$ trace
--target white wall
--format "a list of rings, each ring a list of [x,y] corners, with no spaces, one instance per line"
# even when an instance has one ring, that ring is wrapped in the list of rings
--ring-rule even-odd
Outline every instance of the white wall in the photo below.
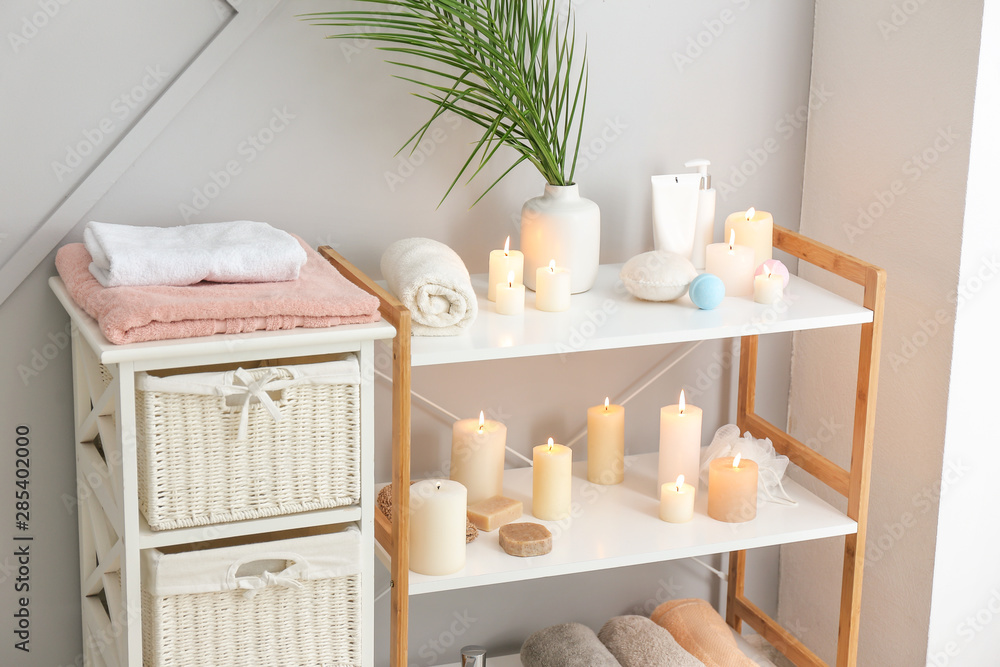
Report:
[[[960,502],[958,488],[972,492],[963,472],[952,471],[958,460],[946,452],[946,431],[955,421],[977,423],[981,416],[958,409],[952,392],[982,391],[982,384],[968,384],[968,373],[956,374],[952,355],[957,349],[955,292],[962,272],[973,271],[985,250],[979,224],[965,211],[983,3],[979,2],[946,3],[846,1],[817,2],[813,58],[813,81],[823,81],[841,93],[809,121],[801,232],[887,269],[888,281],[877,410],[861,624],[859,665],[918,665],[925,661],[931,612],[932,580],[944,569],[973,573],[961,557],[935,562],[935,543],[946,522],[938,522],[938,499]],[[793,435],[818,442],[821,452],[846,466],[851,433],[858,340],[856,329],[796,335],[789,420]],[[837,609],[823,602],[839,599],[843,540],[782,547],[779,617],[829,661],[836,650]],[[992,283],[979,293],[969,311],[986,309],[998,292]],[[858,294],[854,288],[812,270],[809,275],[846,293]],[[968,348],[969,364],[981,364],[982,345]],[[959,661],[970,666],[993,662]]]
[[[427,113],[369,44],[324,41],[322,30],[296,21],[297,13],[330,9],[332,4],[311,1],[282,4],[85,217],[109,222],[166,225],[244,218],[265,220],[303,236],[311,245],[332,244],[374,275],[386,243],[405,236],[427,235],[453,245],[474,272],[486,270],[487,253],[515,229],[521,202],[542,190],[542,180],[528,168],[519,169],[470,212],[479,187],[459,189],[439,208],[435,207],[475,133],[444,123],[443,138],[417,167],[392,155]],[[812,5],[795,0],[762,3],[749,0],[588,2],[577,3],[580,30],[588,34],[591,63],[586,165],[577,175],[583,191],[603,207],[603,262],[619,262],[651,246],[648,175],[676,170],[691,157],[710,157],[722,215],[752,205],[771,210],[779,223],[797,228],[809,89]],[[52,166],[109,112],[114,100],[134,88],[149,65],[174,75],[226,19],[226,7],[216,0],[171,3],[67,3],[23,44],[0,46],[4,91],[0,120],[3,136],[0,257],[5,262],[105,149],[135,120],[143,105],[119,120],[92,156],[60,181]],[[28,425],[32,435],[32,528],[34,535],[31,655],[16,654],[9,639],[0,644],[0,663],[69,666],[79,659],[79,644],[69,352],[57,345],[66,320],[44,281],[55,272],[50,254],[0,308],[0,368],[5,368],[0,432],[11,444],[16,424]],[[682,594],[718,598],[718,584],[696,565],[682,562],[417,600],[412,615],[414,661],[424,665],[455,660],[455,646],[438,652],[431,643],[447,639],[451,611],[467,611],[478,620],[457,640],[515,650],[528,631],[573,618],[598,625],[609,616]],[[524,449],[554,431],[573,434],[584,425],[583,410],[609,393],[614,397],[677,349],[656,348],[570,358],[421,370],[414,374],[417,388],[461,415],[486,407],[507,415],[512,440]],[[726,343],[716,343],[688,360],[630,405],[629,431],[633,452],[655,448],[656,409],[706,373],[721,379],[702,384],[699,403],[706,411],[706,435],[733,415],[727,374],[733,360]],[[418,407],[415,411],[415,474],[435,470],[447,445],[449,425]],[[770,340],[776,362],[760,379],[774,387],[773,400],[760,409],[781,423],[788,375],[788,341]],[[765,609],[776,608],[776,556],[763,552],[753,594]],[[18,32],[40,9],[38,0],[11,0],[0,9],[4,35]],[[201,201],[212,174],[236,159],[241,172],[214,196]],[[524,386],[528,377],[555,377],[566,392],[559,400]],[[262,151],[249,152],[244,142],[274,120],[282,129]],[[13,608],[11,559],[0,556],[3,609]],[[482,372],[498,376],[496,391],[476,392]],[[0,468],[12,470],[12,449],[2,447]],[[0,495],[12,497],[13,476],[0,481]],[[828,93],[814,90],[813,109],[827,105]],[[186,221],[182,205],[205,208]],[[380,451],[387,452],[387,429],[379,429]],[[0,540],[10,545],[12,527],[5,525]],[[79,241],[80,225],[64,241]]]

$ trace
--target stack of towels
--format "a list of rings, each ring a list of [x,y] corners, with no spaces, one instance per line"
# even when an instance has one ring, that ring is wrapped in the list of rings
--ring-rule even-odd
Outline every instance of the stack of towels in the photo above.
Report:
[[[116,344],[211,335],[371,322],[378,319],[378,298],[351,284],[328,262],[297,237],[260,222],[238,221],[161,228],[89,222],[84,231],[85,243],[69,243],[57,251],[56,267],[72,299],[95,320],[108,340]]]
[[[727,624],[708,602],[698,599],[683,599],[666,602],[657,607],[650,618],[634,615],[613,617],[596,634],[587,626],[577,623],[555,625],[532,634],[522,646],[520,657],[524,667],[755,667],[769,662],[756,662],[741,651]]]

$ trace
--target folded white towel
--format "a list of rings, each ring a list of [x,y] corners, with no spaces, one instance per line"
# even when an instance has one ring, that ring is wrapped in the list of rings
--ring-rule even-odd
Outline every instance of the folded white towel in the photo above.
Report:
[[[394,242],[385,251],[381,260],[381,270],[389,288],[411,312],[413,334],[420,336],[444,336],[457,335],[474,322],[478,312],[478,303],[467,268],[457,254],[445,244],[427,238],[409,238]]]
[[[306,262],[306,253],[294,237],[265,223],[244,221],[196,224],[173,227],[147,227],[112,224],[90,221],[84,231],[85,245],[93,260],[88,268],[103,287],[166,285],[177,286],[190,285],[203,281],[239,283],[288,281],[298,279],[300,267]]]

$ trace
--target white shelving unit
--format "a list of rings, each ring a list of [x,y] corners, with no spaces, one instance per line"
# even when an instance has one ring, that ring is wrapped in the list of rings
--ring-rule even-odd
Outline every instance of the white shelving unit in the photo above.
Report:
[[[73,337],[74,413],[79,509],[81,588],[85,658],[87,666],[134,667],[142,666],[140,552],[145,549],[356,522],[361,529],[364,554],[374,549],[373,396],[374,341],[395,336],[395,327],[383,321],[370,324],[204,337],[114,346],[104,338],[96,322],[73,302],[60,278],[50,278],[50,286],[74,323]],[[322,357],[347,352],[358,353],[361,366],[361,503],[345,507],[173,530],[152,531],[138,509],[135,403],[135,377],[137,372],[302,357]],[[361,620],[363,665],[374,664],[374,574],[369,558],[363,558],[361,578],[362,606]]]
[[[400,332],[393,342],[393,520],[376,517],[376,537],[392,578],[391,666],[407,667],[408,596],[711,554],[730,552],[726,620],[738,632],[744,620],[796,664],[817,667],[826,663],[744,596],[745,549],[837,536],[845,536],[843,585],[840,603],[837,667],[855,665],[882,315],[884,307],[885,271],[776,225],[773,247],[860,285],[864,291],[861,305],[793,276],[781,303],[766,307],[747,298],[725,298],[719,308],[703,312],[684,299],[674,303],[648,303],[632,298],[618,279],[620,265],[602,266],[594,289],[573,297],[572,308],[563,314],[536,311],[530,291],[523,316],[501,316],[486,298],[486,275],[472,276],[479,303],[479,316],[469,331],[457,337],[410,339],[410,314],[399,301],[327,247],[319,250],[353,280],[380,298],[383,316]],[[595,498],[579,515],[565,522],[547,522],[555,536],[551,554],[520,560],[502,553],[495,534],[483,535],[468,547],[466,567],[453,575],[433,578],[408,571],[408,490],[410,479],[410,367],[628,348],[734,337],[741,337],[737,423],[740,429],[772,440],[777,451],[847,499],[846,516],[790,480],[784,486],[798,506],[761,505],[757,518],[745,524],[717,523],[706,515],[707,490],[701,486],[694,522],[674,526],[659,521],[655,479],[655,454],[634,456],[624,484],[605,488],[588,484],[583,461],[574,465],[574,501]],[[848,469],[837,465],[755,413],[757,347],[759,335],[860,324],[861,336],[851,460]],[[525,503],[526,521],[530,519],[531,468],[519,468],[505,472],[504,493]]]

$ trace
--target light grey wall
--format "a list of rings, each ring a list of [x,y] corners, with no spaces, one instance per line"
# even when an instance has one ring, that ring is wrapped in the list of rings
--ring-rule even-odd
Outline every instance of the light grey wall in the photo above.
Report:
[[[243,218],[264,220],[302,236],[312,245],[331,244],[376,277],[381,249],[396,238],[423,235],[451,244],[474,272],[486,270],[488,251],[517,230],[516,217],[523,200],[540,192],[544,183],[530,168],[520,168],[470,211],[483,183],[457,191],[438,209],[437,203],[475,134],[468,128],[443,122],[441,138],[408,162],[393,153],[427,114],[369,43],[325,42],[322,30],[296,21],[295,14],[334,8],[330,2],[286,2],[271,16],[85,217],[112,222],[162,226]],[[751,0],[586,2],[577,2],[580,31],[588,34],[591,74],[584,168],[577,175],[584,193],[603,207],[603,262],[618,262],[651,247],[649,175],[678,169],[691,157],[709,157],[719,195],[718,228],[727,213],[752,205],[772,211],[778,224],[798,228],[807,104],[823,104],[831,91],[810,90],[812,3],[788,0],[765,3]],[[82,162],[60,181],[53,165],[107,115],[116,120],[94,156],[133,123],[139,108],[120,119],[113,115],[114,100],[140,84],[148,66],[174,76],[226,19],[226,7],[215,0],[170,3],[61,3],[25,44],[0,46],[4,96],[0,119],[4,140],[0,206],[0,259],[6,261],[97,158]],[[28,424],[32,435],[32,527],[37,557],[32,562],[32,653],[15,653],[10,639],[0,644],[0,663],[63,666],[78,660],[79,642],[69,353],[59,345],[66,319],[44,282],[54,271],[51,254],[0,307],[0,368],[6,369],[1,434],[12,445],[16,424]],[[447,615],[457,610],[479,619],[455,642],[482,642],[494,649],[514,649],[530,630],[574,617],[597,626],[609,616],[681,594],[718,598],[718,583],[697,565],[683,562],[417,599],[411,613],[413,661],[423,665],[455,660],[455,646],[440,652],[430,647],[453,626]],[[652,348],[615,353],[416,370],[414,387],[460,415],[491,407],[507,416],[512,441],[526,448],[555,429],[572,435],[584,425],[583,410],[607,394],[621,393],[678,348]],[[656,408],[675,399],[681,386],[701,387],[698,402],[706,411],[706,437],[734,414],[728,377],[734,362],[727,342],[708,344],[629,405],[630,448],[647,452],[656,446]],[[447,446],[449,424],[417,407],[414,421],[415,475],[436,469]],[[774,390],[758,407],[782,424],[788,377],[788,340],[768,341],[769,364],[762,364],[761,379]],[[762,552],[752,594],[766,609],[776,608],[776,555]],[[0,25],[15,34],[41,9],[39,0],[12,0],[0,8]],[[0,557],[3,609],[13,609],[11,559]],[[279,129],[261,151],[246,143],[268,126]],[[483,372],[498,377],[494,391],[477,391]],[[388,450],[388,429],[380,426],[377,434],[383,461]],[[12,447],[2,447],[0,466],[12,471]],[[232,160],[240,172],[227,181],[217,175]],[[562,393],[548,392],[533,378],[552,378]],[[13,527],[5,524],[0,539],[9,546]],[[79,241],[80,225],[64,241]],[[13,490],[13,472],[0,487]]]

